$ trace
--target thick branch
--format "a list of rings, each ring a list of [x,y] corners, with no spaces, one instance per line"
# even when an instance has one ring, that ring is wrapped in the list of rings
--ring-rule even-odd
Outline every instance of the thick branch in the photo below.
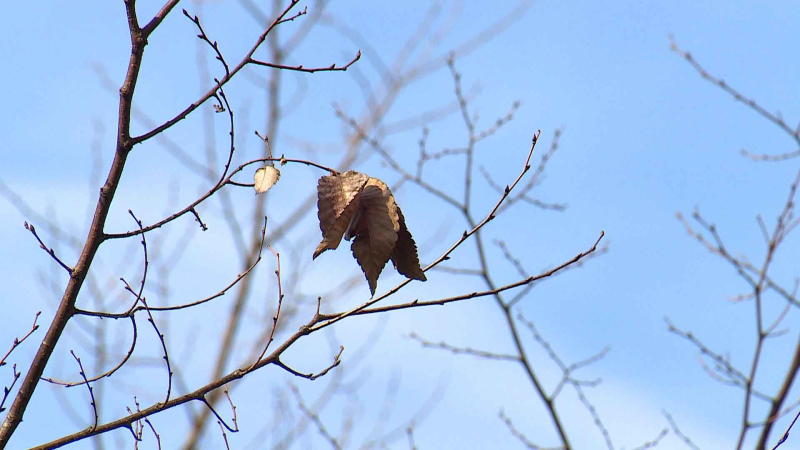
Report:
[[[52,353],[67,323],[74,313],[76,300],[94,257],[104,238],[103,230],[110,207],[121,178],[128,154],[133,144],[130,135],[130,125],[132,100],[146,44],[146,32],[139,27],[134,0],[127,0],[125,4],[131,40],[132,49],[125,80],[120,90],[120,98],[117,141],[114,159],[106,181],[101,190],[86,242],[77,263],[73,268],[69,282],[60,302],[52,323],[34,358],[17,395],[0,429],[0,448],[5,447],[20,423]],[[147,33],[153,30],[158,22],[153,22]],[[169,9],[161,10],[165,16]]]

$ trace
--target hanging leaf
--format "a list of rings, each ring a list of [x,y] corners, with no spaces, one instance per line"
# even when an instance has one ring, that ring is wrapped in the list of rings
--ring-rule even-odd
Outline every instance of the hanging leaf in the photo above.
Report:
[[[267,166],[260,168],[255,172],[254,179],[254,187],[256,191],[256,194],[264,193],[277,183],[280,178],[280,171],[272,166]]]
[[[350,226],[351,221],[358,209],[358,198],[359,194],[369,179],[369,176],[353,171],[349,171],[344,173],[325,176],[321,177],[318,182],[318,216],[323,238],[313,254],[313,260],[324,251],[337,248],[344,234]]]
[[[399,216],[394,198],[387,186],[381,181],[371,177],[360,194],[359,205],[359,218],[353,229],[354,238],[351,247],[352,253],[363,271],[368,282],[371,294],[374,295],[377,284],[377,280],[383,268],[392,256],[398,238],[399,224]]]
[[[398,205],[397,210],[399,218],[399,229],[397,242],[391,257],[394,266],[397,271],[408,278],[426,281],[427,279],[420,266],[416,244],[406,226],[405,219]]]
[[[323,238],[314,253],[313,259],[326,250],[337,248],[342,238],[352,240],[351,251],[365,274],[372,296],[377,288],[377,280],[387,262],[391,259],[397,271],[408,278],[426,281],[426,277],[420,266],[416,244],[406,226],[405,219],[387,185],[382,181],[354,171],[321,177],[318,184],[318,215]]]

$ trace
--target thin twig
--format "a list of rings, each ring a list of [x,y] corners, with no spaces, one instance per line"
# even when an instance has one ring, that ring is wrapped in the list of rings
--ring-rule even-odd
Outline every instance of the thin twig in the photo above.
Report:
[[[345,71],[357,61],[361,58],[361,51],[359,50],[353,59],[343,66],[337,67],[335,63],[329,66],[312,68],[306,68],[302,65],[293,66],[271,63],[250,58],[248,62],[253,64],[277,69],[310,73],[329,71]]]
[[[144,265],[142,279],[138,293],[133,290],[124,278],[119,278],[125,285],[126,290],[136,296],[137,302],[141,301],[148,315],[148,320],[153,327],[161,343],[164,354],[164,358],[168,374],[168,386],[164,403],[168,402],[171,394],[173,373],[171,369],[171,365],[165,340],[164,335],[159,329],[150,310],[145,298],[142,296],[147,276],[149,264],[145,233],[141,233],[141,243],[143,248],[144,258]],[[141,231],[142,223],[130,209],[128,211],[138,226]]]
[[[233,177],[250,165],[272,161],[279,161],[282,163],[297,163],[315,167],[325,170],[331,173],[338,173],[336,170],[307,160],[283,158],[260,158],[252,160],[240,165],[230,173],[227,177],[222,179],[208,191],[183,209],[154,224],[139,229],[121,233],[106,234],[104,239],[120,239],[138,235],[159,228],[172,221],[190,212],[226,185],[232,185],[242,187],[253,187],[254,183],[244,183],[233,181]]]
[[[414,433],[413,423],[411,426],[407,427],[406,432],[408,440],[408,442],[409,450],[417,450],[417,447],[415,443],[414,438],[413,431]]]
[[[547,353],[550,358],[559,367],[562,372],[562,378],[558,385],[550,395],[548,399],[548,404],[555,400],[561,389],[566,384],[570,384],[575,390],[581,402],[586,408],[594,420],[596,426],[604,437],[607,446],[609,450],[614,449],[610,434],[601,419],[595,408],[589,401],[582,389],[581,385],[586,385],[591,387],[599,385],[600,379],[587,382],[578,381],[572,377],[572,372],[580,368],[585,367],[603,358],[611,349],[607,347],[597,354],[582,361],[567,366],[556,353],[552,348],[550,344],[538,331],[533,322],[526,319],[520,311],[517,318],[521,322],[530,330],[536,340]]]
[[[202,396],[196,399],[206,405],[206,406],[217,419],[219,423],[233,433],[238,432],[238,425],[234,421],[236,428],[230,427],[222,418],[219,414],[208,401],[204,396]]]
[[[569,260],[552,269],[537,275],[526,278],[494,289],[483,291],[479,291],[441,299],[426,301],[420,301],[417,299],[409,302],[393,305],[370,308],[360,308],[346,312],[330,314],[320,314],[320,319],[323,320],[322,326],[315,327],[308,331],[314,331],[327,325],[332,321],[338,320],[350,315],[356,315],[371,314],[402,309],[439,305],[481,297],[494,295],[514,288],[523,286],[531,283],[554,275],[591,254],[597,250],[597,246],[604,235],[602,231],[600,236],[591,248],[578,254]],[[391,295],[387,294],[381,298]]]
[[[682,433],[677,424],[669,413],[665,411],[662,411],[668,422],[673,433],[685,443],[690,449],[695,450],[701,450],[698,446],[693,443],[689,437]]]
[[[201,97],[175,116],[150,131],[138,136],[131,138],[133,145],[143,142],[163,132],[185,118],[192,112],[209,99],[215,95],[217,91],[233,78],[238,72],[248,64],[256,62],[251,58],[274,28],[283,23],[293,20],[302,15],[306,14],[305,10],[298,13],[291,17],[287,17],[288,13],[299,3],[295,0],[289,2],[289,4],[258,38],[252,47],[242,60]]]
[[[235,279],[221,290],[210,296],[196,301],[184,304],[169,306],[160,306],[162,307],[151,306],[147,309],[152,312],[160,312],[171,311],[190,308],[210,301],[223,296],[241,281],[248,276],[251,271],[258,265],[262,258],[262,251],[264,246],[267,217],[265,216],[265,224],[262,230],[260,245],[258,249],[258,253],[252,264],[243,272],[237,275]],[[76,309],[75,314],[87,315],[88,316],[117,319],[127,317],[132,317],[134,313],[145,310],[145,307],[134,305],[126,311],[121,313],[110,313],[98,311],[91,311]]]
[[[228,440],[227,435],[223,426],[222,422],[218,420],[217,422],[220,428],[223,438],[226,450],[230,450],[230,448]]]
[[[665,321],[668,327],[668,331],[687,340],[691,343],[704,355],[712,359],[716,365],[715,370],[727,378],[723,378],[713,375],[716,373],[704,367],[707,373],[715,379],[726,384],[739,387],[745,389],[747,381],[747,376],[739,370],[734,367],[728,359],[713,351],[704,344],[691,332],[682,330],[675,326],[669,319],[665,317]],[[764,400],[771,401],[771,397],[756,390],[752,390],[752,394]]]
[[[49,377],[42,377],[42,380],[54,384],[68,387],[75,386],[96,381],[102,378],[107,377],[113,374],[123,366],[131,357],[134,351],[137,342],[138,336],[137,324],[133,315],[128,318],[130,318],[132,325],[133,335],[130,347],[121,361],[115,366],[109,370],[101,374],[88,379],[84,381],[69,382],[57,380]]]
[[[303,412],[303,414],[313,422],[319,432],[334,449],[340,450],[342,447],[337,440],[328,431],[320,419],[318,414],[310,410],[304,403],[297,387],[291,384],[291,389],[295,396],[298,404],[299,409]]]
[[[271,246],[267,248],[275,255],[277,262],[277,267],[275,271],[277,279],[278,293],[278,297],[276,313],[273,317],[273,326],[266,344],[262,352],[253,364],[248,370],[252,370],[255,365],[261,360],[266,353],[270,345],[273,341],[275,332],[277,328],[278,320],[280,316],[281,307],[284,296],[282,289],[281,276],[280,254],[273,250]]]
[[[54,248],[48,248],[44,243],[37,233],[34,226],[26,221],[24,222],[24,226],[26,230],[30,231],[40,244],[40,248],[50,255],[55,261],[65,269],[70,276],[72,276],[74,272],[74,269],[70,267],[61,260],[55,253]]]
[[[20,345],[39,328],[37,321],[42,311],[38,311],[34,318],[33,324],[30,330],[21,338],[15,338],[10,349],[8,351],[0,360],[0,367],[6,364],[5,361],[16,348]]]
[[[644,450],[657,447],[662,439],[669,433],[669,429],[663,428],[659,433],[653,440],[646,442],[639,446],[634,448],[633,450]]]
[[[302,373],[295,370],[291,368],[278,359],[275,359],[272,363],[292,374],[298,377],[304,378],[312,381],[325,375],[332,369],[340,364],[340,357],[345,347],[341,346],[337,355],[335,355],[333,363],[318,373],[316,374],[311,373],[307,374]]]
[[[236,409],[237,409],[232,400],[229,393],[229,389],[226,386],[223,392],[228,401],[231,408],[233,417],[232,416],[232,421],[234,425],[235,430],[237,431],[239,430]]]
[[[547,450],[531,441],[521,432],[516,428],[510,418],[505,414],[503,410],[500,410],[498,416],[504,423],[514,437],[515,437],[524,445],[529,449],[534,450]],[[565,447],[559,447],[556,449],[562,449]]]
[[[196,220],[199,224],[202,230],[203,231],[207,231],[208,229],[205,223],[203,222],[195,208],[191,208],[190,211],[195,217]]]
[[[754,100],[748,98],[727,84],[724,80],[716,78],[706,71],[694,58],[689,52],[681,49],[675,41],[674,36],[670,35],[670,46],[671,50],[685,58],[694,69],[699,73],[701,77],[716,85],[739,101],[743,103],[768,120],[772,122],[787,133],[796,141],[800,144],[800,129],[796,130],[787,125],[780,116],[769,112]],[[755,159],[774,160],[780,160],[779,157],[772,156],[771,158],[757,158]],[[784,155],[781,159],[786,159],[791,156]],[[800,155],[800,150],[797,155]]]
[[[434,343],[424,339],[413,332],[409,334],[409,338],[418,341],[423,347],[440,349],[448,351],[454,354],[465,354],[487,359],[506,360],[517,362],[520,360],[519,356],[513,355],[502,354],[472,349],[468,347],[464,348],[461,348],[449,345],[444,342]]]
[[[98,412],[96,402],[94,396],[93,389],[88,380],[82,365],[81,359],[75,355],[74,351],[70,349],[70,352],[78,364],[80,369],[79,373],[84,380],[84,383],[87,387],[90,394],[91,400],[91,404],[94,414],[94,420],[92,430],[96,429],[98,425]]]
[[[789,437],[790,432],[793,427],[800,417],[800,411],[798,411],[794,418],[787,428],[787,429],[780,439],[773,448],[773,450],[777,449],[777,448],[785,442]]]
[[[16,382],[20,377],[21,373],[17,371],[17,367],[16,363],[12,365],[12,381],[8,387],[4,387],[2,400],[0,400],[0,412],[3,412],[5,410],[4,405],[8,397]]]
[[[145,417],[144,419],[145,423],[149,426],[156,439],[157,447],[160,450],[161,450],[161,441],[160,436],[156,431],[153,425],[149,419],[149,418]]]
[[[197,37],[205,42],[215,51],[216,55],[216,59],[220,61],[224,68],[226,73],[226,77],[230,77],[230,72],[229,67],[219,49],[217,41],[211,41],[206,34],[201,24],[197,15],[191,16],[185,8],[182,11],[184,15],[196,25],[200,32],[200,33]]]
[[[142,423],[142,419],[141,418],[131,422],[127,427],[133,435],[135,442],[135,449],[138,449],[138,442],[141,442],[143,439],[143,431],[144,427]],[[137,413],[141,413],[140,405],[136,396],[134,396],[134,401]],[[130,407],[126,406],[126,409],[130,415],[135,413]]]

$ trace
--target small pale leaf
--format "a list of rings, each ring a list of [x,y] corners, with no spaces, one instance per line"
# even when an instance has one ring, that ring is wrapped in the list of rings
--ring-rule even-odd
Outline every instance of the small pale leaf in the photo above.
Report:
[[[427,279],[420,266],[416,244],[407,228],[403,214],[398,205],[397,210],[399,218],[399,225],[398,238],[394,249],[391,258],[396,270],[405,277],[422,281],[426,281]]]
[[[318,217],[323,238],[313,254],[314,259],[326,250],[337,248],[343,236],[350,226],[351,221],[358,211],[359,195],[369,179],[367,175],[352,170],[344,173],[325,176],[320,178],[318,184]]]
[[[254,186],[257,194],[263,193],[269,190],[273,186],[275,185],[280,178],[280,171],[272,166],[266,166],[261,168],[260,168],[255,172],[254,179]]]
[[[376,178],[369,178],[360,195],[358,208],[360,212],[360,216],[353,228],[354,239],[351,245],[352,253],[363,271],[368,282],[371,294],[374,295],[377,285],[377,280],[383,268],[392,256],[398,237],[397,233],[400,228],[400,221],[396,204],[393,196],[386,184]]]

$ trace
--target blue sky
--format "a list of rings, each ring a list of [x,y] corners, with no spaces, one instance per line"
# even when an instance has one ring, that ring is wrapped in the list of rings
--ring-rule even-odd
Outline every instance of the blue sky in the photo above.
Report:
[[[515,282],[516,273],[490,241],[502,238],[531,274],[554,266],[589,248],[603,229],[610,251],[580,268],[537,285],[519,307],[568,363],[584,359],[610,345],[611,352],[582,375],[604,381],[587,392],[619,448],[632,448],[654,438],[667,424],[660,411],[667,410],[700,448],[731,448],[738,432],[743,393],[711,380],[700,368],[694,348],[666,331],[665,316],[746,368],[753,348],[752,305],[729,302],[745,288],[732,269],[688,237],[674,213],[689,215],[696,206],[717,225],[728,247],[759,262],[765,249],[755,217],[761,213],[769,228],[780,211],[798,163],[757,163],[740,156],[740,150],[774,154],[795,150],[779,129],[704,80],[668,46],[670,34],[708,70],[794,125],[800,120],[800,62],[795,58],[800,10],[782,2],[612,2],[535,2],[504,33],[455,62],[480,130],[488,127],[517,101],[522,102],[512,121],[478,146],[475,161],[503,185],[518,174],[536,129],[543,130],[536,156],[547,150],[555,130],[563,127],[559,150],[548,165],[545,182],[534,191],[536,198],[569,205],[565,212],[550,212],[519,204],[485,228],[485,237],[498,283]],[[122,3],[19,2],[8,6],[0,31],[5,106],[0,113],[0,179],[35,210],[81,240],[85,236],[99,181],[104,181],[114,148],[118,95],[130,49]],[[511,363],[478,359],[424,348],[406,336],[412,331],[431,341],[504,353],[513,350],[503,320],[489,298],[435,308],[398,311],[384,317],[356,318],[300,342],[285,358],[307,372],[330,362],[332,342],[346,346],[340,375],[358,393],[338,396],[320,415],[335,433],[349,414],[358,418],[351,445],[367,441],[389,386],[397,386],[389,427],[404,427],[431,394],[438,392],[436,407],[414,427],[418,448],[520,446],[496,415],[502,408],[518,428],[541,445],[553,445],[554,434],[522,371]],[[364,113],[360,77],[379,87],[381,60],[389,66],[429,9],[421,3],[351,2],[330,5],[327,17],[358,31],[369,46],[358,45],[329,24],[316,27],[286,63],[319,66],[347,62],[360,48],[363,57],[349,73],[285,74],[281,100],[287,112],[274,143],[276,152],[336,165],[347,129],[334,114],[333,103],[357,118]],[[59,298],[44,280],[66,278],[21,225],[25,220],[36,224],[46,243],[59,241],[33,216],[0,199],[0,265],[5,281],[0,348],[25,332],[38,309],[45,328]],[[151,298],[177,304],[218,291],[242,270],[220,201],[211,201],[200,211],[210,230],[202,234],[188,217],[148,236],[164,260],[176,249],[186,252],[176,268],[155,278],[172,284],[168,292],[152,287]],[[197,40],[195,26],[176,9],[150,40],[134,103],[159,124],[181,110],[211,86],[198,63],[198,51],[214,77],[222,70]],[[209,182],[176,161],[161,142],[135,148],[106,226],[109,233],[132,229],[129,208],[148,224],[180,208],[208,188]],[[370,295],[345,245],[309,263],[320,234],[311,212],[286,239],[271,243],[288,267],[308,267],[307,276],[285,300],[297,299],[297,318],[313,315],[313,298],[337,284],[333,279],[356,275],[357,285],[329,311],[363,303]],[[230,436],[233,448],[259,448],[278,441],[282,433],[259,437],[281,399],[295,406],[286,384],[294,381],[309,405],[325,389],[325,381],[294,380],[274,367],[253,374],[233,390],[243,432]],[[168,343],[190,389],[208,382],[208,369],[229,304],[227,296],[201,310],[169,316]],[[91,413],[83,391],[41,384],[12,445],[22,448],[82,429]],[[464,230],[461,215],[409,184],[395,194],[427,263],[438,257]],[[102,418],[120,417],[135,393],[145,405],[159,400],[164,382],[158,343],[142,325],[135,367],[106,382]],[[314,192],[319,171],[289,164],[266,200],[243,188],[229,192],[249,240],[254,202],[267,201],[271,228],[284,222],[295,205]],[[238,119],[235,165],[255,157],[262,147],[252,130],[264,131],[266,69],[255,67],[225,88]],[[262,29],[238,2],[180,3],[196,15],[230,61],[239,61]],[[172,128],[165,136],[203,164],[210,145],[218,161],[227,156],[227,115],[213,115],[208,103],[193,117]],[[454,102],[452,77],[445,66],[403,89],[386,116],[386,127]],[[437,24],[452,22],[452,31],[431,52],[432,57],[444,56],[514,8],[444,2]],[[106,301],[127,301],[116,279],[139,280],[141,259],[136,241],[110,243],[101,250],[97,268]],[[274,299],[274,261],[266,258],[257,272],[251,308],[240,335],[239,358],[266,326]],[[396,301],[439,298],[485,287],[476,279],[431,272],[428,284],[414,283]],[[559,403],[576,448],[602,448],[606,444],[571,391]],[[93,340],[80,325],[74,325],[45,373],[66,378],[77,377],[69,348],[88,356]],[[794,310],[787,316],[788,333],[773,344],[761,387],[773,391],[796,335]],[[458,114],[428,123],[430,151],[463,145],[466,134]],[[413,171],[422,126],[386,136],[386,146],[398,160]],[[459,196],[463,160],[455,156],[427,167],[430,181]],[[188,415],[180,408],[152,418],[167,447],[179,445]],[[778,253],[773,277],[790,286],[797,273],[796,236]],[[524,331],[525,345],[549,386],[558,381],[552,363]],[[391,183],[399,177],[375,156],[361,158],[355,168]],[[475,215],[486,213],[498,199],[476,170]],[[126,348],[128,330],[120,323],[106,323],[104,332],[112,348]],[[26,367],[45,331],[41,328],[10,360]],[[453,267],[475,267],[472,244],[455,253]],[[312,428],[295,445],[324,449],[325,443]],[[123,431],[106,437],[106,445],[132,444]],[[387,290],[401,279],[384,272],[378,290]],[[222,440],[213,426],[203,445],[214,449]],[[140,17],[151,17],[159,3],[140,2]],[[363,360],[354,357],[365,339],[375,344]],[[300,19],[279,29],[283,40],[301,26]],[[63,242],[56,249],[73,263],[77,253]],[[663,448],[682,448],[672,434],[662,441]],[[10,379],[10,367],[1,368],[0,385]],[[407,449],[405,436],[388,446]],[[149,128],[137,120],[133,128],[137,134]],[[59,407],[65,395],[74,412]]]

